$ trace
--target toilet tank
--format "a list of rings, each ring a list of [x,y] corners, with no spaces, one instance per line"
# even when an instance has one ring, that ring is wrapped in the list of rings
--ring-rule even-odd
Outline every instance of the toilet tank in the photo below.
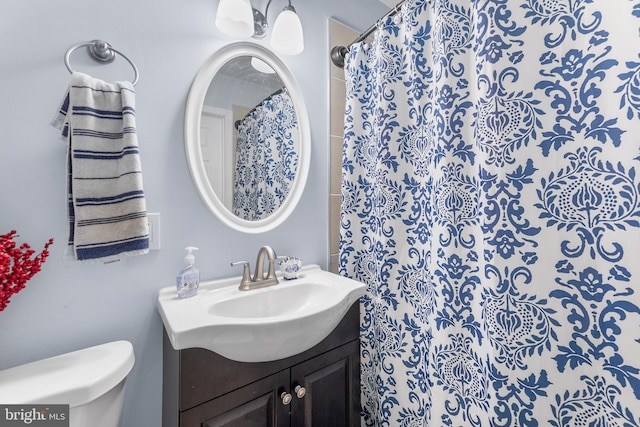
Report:
[[[0,403],[5,404],[68,404],[70,408],[70,427],[118,427],[124,400],[124,381],[134,365],[134,354],[132,344],[127,341],[116,341],[41,360],[5,370],[0,371]]]

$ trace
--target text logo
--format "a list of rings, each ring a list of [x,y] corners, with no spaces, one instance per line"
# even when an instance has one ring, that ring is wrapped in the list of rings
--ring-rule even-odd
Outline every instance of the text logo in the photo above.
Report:
[[[69,427],[69,405],[0,405],[0,427],[32,426],[37,427]]]

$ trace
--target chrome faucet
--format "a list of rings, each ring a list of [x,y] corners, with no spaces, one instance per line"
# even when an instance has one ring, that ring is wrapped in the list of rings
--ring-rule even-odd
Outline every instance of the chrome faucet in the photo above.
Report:
[[[250,267],[249,262],[245,261],[232,262],[230,266],[243,265],[243,275],[240,283],[239,290],[250,290],[279,284],[275,271],[275,263],[277,256],[274,249],[268,246],[264,246],[260,248],[257,257],[255,271],[253,277],[250,277]],[[268,270],[265,277],[264,268],[265,256],[268,261]]]

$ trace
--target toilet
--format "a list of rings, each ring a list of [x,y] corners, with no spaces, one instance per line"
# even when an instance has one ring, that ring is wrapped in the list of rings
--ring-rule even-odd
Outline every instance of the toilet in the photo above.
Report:
[[[124,400],[125,381],[134,364],[133,345],[127,341],[116,341],[41,360],[31,363],[0,371],[0,403],[5,404],[70,404],[69,421],[70,427],[118,427],[120,421]]]

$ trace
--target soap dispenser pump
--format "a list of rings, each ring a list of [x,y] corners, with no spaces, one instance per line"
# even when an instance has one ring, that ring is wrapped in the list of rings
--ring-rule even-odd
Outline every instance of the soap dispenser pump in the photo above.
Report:
[[[199,249],[196,247],[186,247],[187,254],[184,258],[184,262],[185,266],[179,272],[176,279],[176,283],[178,298],[182,299],[192,297],[197,294],[200,278],[199,270],[195,265],[195,257],[192,252]]]

